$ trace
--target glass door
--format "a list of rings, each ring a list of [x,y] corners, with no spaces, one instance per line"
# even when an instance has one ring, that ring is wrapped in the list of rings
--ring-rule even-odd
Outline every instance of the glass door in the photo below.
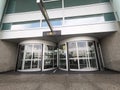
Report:
[[[97,58],[95,48],[95,43],[96,42],[92,41],[87,43],[88,49],[88,55],[89,59],[88,57],[89,61],[89,66],[92,70],[92,68],[95,69],[95,68],[98,69]]]
[[[65,44],[62,45],[60,45],[59,50],[59,63],[58,61],[59,65],[58,63],[60,69],[65,70],[67,69],[67,59],[66,61],[67,55],[66,56],[67,49]]]
[[[76,42],[69,42],[68,45],[68,49],[69,53],[68,51],[69,59],[68,58],[69,62],[68,60],[69,64],[69,69],[72,70],[78,70],[79,66],[78,64],[79,62],[78,63],[77,52],[77,46]]]
[[[46,45],[45,44],[44,55],[44,70],[50,70],[54,69],[54,68],[56,65],[56,60],[57,62],[56,55],[56,54],[54,50],[55,47],[54,46]]]
[[[32,64],[32,69],[41,69],[42,67],[42,45],[36,44],[33,45],[33,49],[32,53],[33,51]]]
[[[78,49],[77,47],[78,51],[77,49],[78,53],[79,65],[79,69],[87,69],[85,68],[89,67],[88,58],[87,51],[87,47],[86,43],[87,45],[86,41],[79,41],[81,42],[77,42],[77,45]]]

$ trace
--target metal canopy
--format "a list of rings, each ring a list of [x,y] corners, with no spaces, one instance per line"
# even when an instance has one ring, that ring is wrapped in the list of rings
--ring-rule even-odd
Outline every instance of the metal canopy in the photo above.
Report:
[[[53,28],[51,24],[50,25],[49,17],[44,5],[42,0],[36,0],[36,2],[38,5],[46,21],[52,33],[53,33]]]

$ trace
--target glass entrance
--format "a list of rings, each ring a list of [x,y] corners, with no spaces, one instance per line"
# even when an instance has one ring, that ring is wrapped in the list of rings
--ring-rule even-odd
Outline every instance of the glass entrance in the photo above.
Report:
[[[97,62],[96,54],[95,50],[94,41],[75,41],[73,42],[68,42],[68,50],[69,60],[68,58],[69,62],[69,69],[72,71],[83,71],[96,70],[98,69]]]
[[[57,50],[55,50],[55,46],[47,45],[45,45],[44,54],[44,65],[43,63],[44,67],[43,65],[44,69],[42,70],[46,71],[47,70],[51,70],[55,68],[56,66],[57,68]]]
[[[42,44],[28,44],[24,45],[20,45],[20,52],[19,56],[18,60],[19,58],[18,66],[18,70],[29,71],[40,71],[42,66],[41,67],[42,55]]]
[[[58,45],[60,46],[58,47],[54,45],[56,44],[49,42],[43,42],[42,44],[38,41],[37,43],[32,41],[30,41],[34,43],[30,43],[28,42],[20,44],[19,51],[18,61],[17,68],[18,71],[46,71],[53,70],[58,67],[59,69],[67,71],[93,71],[98,70],[98,64],[96,54],[95,46],[96,42],[93,40],[82,40],[76,41],[72,40],[67,42],[67,40]]]

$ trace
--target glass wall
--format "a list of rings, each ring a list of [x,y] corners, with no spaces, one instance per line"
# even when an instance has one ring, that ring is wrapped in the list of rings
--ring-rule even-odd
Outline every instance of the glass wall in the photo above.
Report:
[[[70,70],[85,70],[96,69],[96,70],[98,69],[97,62],[95,47],[95,45],[94,41],[75,41],[71,42],[68,42],[68,53],[69,57],[68,55],[69,59],[69,66]]]
[[[28,44],[24,45],[20,45],[19,48],[19,53],[18,60],[17,69],[20,70],[32,70],[30,71],[35,70],[39,70],[40,71],[42,67],[42,44]]]
[[[37,4],[36,5],[36,0],[8,0],[8,3],[6,7],[6,14],[11,13],[27,12],[31,11],[35,11],[39,10],[39,8]],[[65,8],[62,6],[69,7],[74,6],[85,5],[92,4],[96,3],[109,2],[109,0],[74,0],[76,1],[72,0],[63,0],[64,3],[62,3],[62,0],[56,0],[50,1],[46,1],[42,0],[44,1],[44,4],[47,10],[48,9],[63,8],[61,7]]]
[[[22,42],[19,46],[19,53],[18,57],[17,70],[20,71],[46,71],[55,69],[57,67],[62,70],[64,70],[69,71],[67,70],[74,71],[94,71],[99,70],[98,67],[98,58],[97,60],[98,53],[97,55],[95,46],[97,42],[98,41],[92,40],[78,40],[78,38],[76,42],[76,40],[70,41],[64,40],[64,43],[60,42],[62,43],[58,46],[60,47],[53,46],[55,45],[54,43],[44,42],[43,44],[39,43],[38,44],[37,41],[32,40],[32,41],[24,42]],[[37,43],[29,43],[33,41],[36,42]],[[47,44],[48,43],[50,44]],[[65,43],[67,44],[64,44]],[[60,49],[57,49],[58,48]]]
[[[19,45],[19,49],[18,53],[19,51],[17,66],[17,70],[20,71],[44,71],[53,70],[56,66],[57,68],[57,54],[58,52],[54,50],[55,48],[55,46],[51,46],[54,45],[54,43],[51,43],[52,45],[45,45],[47,44],[51,44],[49,43],[51,42],[47,42],[47,41],[42,44],[38,42],[42,42],[44,41],[32,40],[30,41],[24,41]],[[31,43],[32,42],[34,43]]]

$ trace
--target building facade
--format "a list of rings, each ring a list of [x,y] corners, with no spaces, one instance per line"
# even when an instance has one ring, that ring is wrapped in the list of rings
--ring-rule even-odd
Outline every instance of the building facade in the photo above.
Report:
[[[50,30],[40,10],[38,5],[35,0],[0,0],[0,23],[1,21],[0,28],[0,72],[3,72],[13,70],[24,72],[33,71],[48,71],[57,68],[61,70],[68,71],[100,71],[105,69],[109,69],[117,71],[120,71],[120,41],[119,43],[120,35],[120,29],[119,24],[120,16],[120,12],[119,8],[120,2],[119,0],[42,0],[49,16],[50,20],[49,20],[53,28],[54,32],[59,32],[59,35],[50,35],[50,33],[46,33]]]

